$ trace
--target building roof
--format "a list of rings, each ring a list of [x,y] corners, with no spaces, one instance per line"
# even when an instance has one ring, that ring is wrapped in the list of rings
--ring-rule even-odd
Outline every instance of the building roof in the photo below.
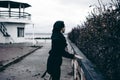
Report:
[[[0,7],[7,8],[8,8],[8,4],[10,4],[10,7],[13,8],[19,8],[21,4],[21,8],[25,8],[30,7],[32,6],[27,3],[18,2],[9,0],[0,0]]]

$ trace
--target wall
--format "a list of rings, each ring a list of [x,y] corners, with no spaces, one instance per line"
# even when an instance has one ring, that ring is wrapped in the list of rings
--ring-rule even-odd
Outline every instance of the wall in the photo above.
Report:
[[[0,43],[5,43],[5,38],[4,38],[2,33],[1,32],[0,30]]]
[[[0,39],[1,37],[0,42],[1,43],[5,43],[3,42],[7,43],[11,43],[10,42],[14,43],[18,43],[25,42],[25,38],[23,37],[17,37],[17,27],[25,27],[25,24],[20,23],[22,24],[19,23],[4,23],[4,24],[7,29],[8,34],[10,34],[10,35],[9,39],[8,37],[3,37],[1,32],[0,34]]]

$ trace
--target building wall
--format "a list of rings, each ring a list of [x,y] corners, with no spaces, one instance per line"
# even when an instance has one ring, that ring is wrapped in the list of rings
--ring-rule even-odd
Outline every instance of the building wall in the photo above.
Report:
[[[4,38],[2,33],[1,32],[0,30],[0,43],[5,43],[5,38]]]
[[[0,38],[2,38],[0,41],[0,43],[5,43],[3,42],[7,43],[11,43],[10,42],[14,43],[18,43],[25,42],[25,38],[23,37],[18,37],[17,34],[17,27],[21,27],[25,28],[25,24],[20,23],[22,24],[18,23],[4,23],[4,24],[7,29],[8,34],[10,34],[10,37],[6,37],[2,36],[1,31],[0,34]]]

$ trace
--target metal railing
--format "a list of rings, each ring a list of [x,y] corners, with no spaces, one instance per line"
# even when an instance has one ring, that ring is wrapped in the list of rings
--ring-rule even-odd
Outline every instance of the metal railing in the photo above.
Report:
[[[0,22],[0,31],[2,32],[3,36],[7,37],[11,37],[10,36],[7,31],[6,26],[5,28],[4,23]]]
[[[24,12],[11,11],[0,11],[0,17],[5,18],[13,18],[17,19],[21,18],[29,20],[31,19],[31,14]]]
[[[86,57],[78,48],[78,47],[69,40],[68,41],[74,54],[76,54],[82,57],[84,59],[78,59],[78,58],[73,60],[73,64],[74,78],[73,80],[105,80],[103,76],[99,71],[98,69],[97,71],[97,69]]]

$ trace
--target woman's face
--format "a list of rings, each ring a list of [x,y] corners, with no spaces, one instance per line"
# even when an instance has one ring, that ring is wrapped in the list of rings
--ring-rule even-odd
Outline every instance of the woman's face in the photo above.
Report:
[[[64,33],[65,31],[65,27],[61,29],[61,32]]]

